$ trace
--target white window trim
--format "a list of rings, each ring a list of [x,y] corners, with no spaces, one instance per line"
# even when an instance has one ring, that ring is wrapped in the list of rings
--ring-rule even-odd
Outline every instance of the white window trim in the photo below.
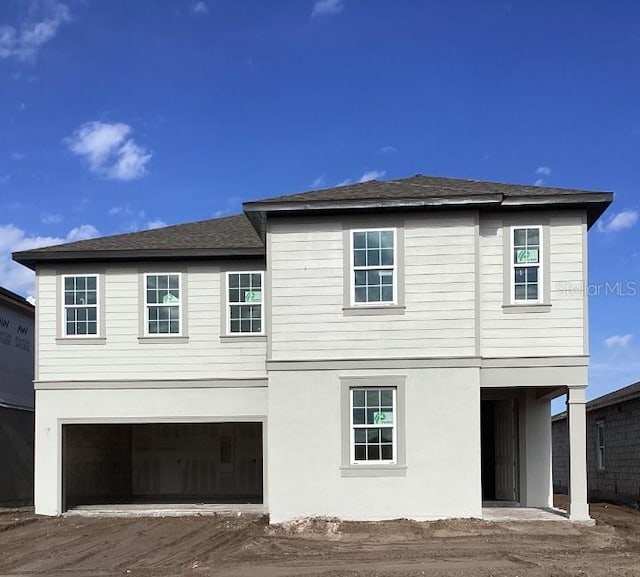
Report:
[[[264,271],[258,270],[244,271],[246,270],[237,270],[233,271],[226,271],[225,276],[225,293],[226,329],[226,336],[262,336],[266,335],[265,326],[265,278]],[[250,303],[231,303],[229,300],[229,289],[230,291],[229,278],[232,275],[239,275],[242,274],[259,274],[261,278],[261,286],[262,298],[259,304],[261,305],[261,332],[231,332],[231,306],[237,306],[249,304]]]
[[[605,421],[596,421],[596,467],[598,471],[604,471],[605,469],[606,450],[605,439]],[[602,439],[602,443],[600,442]]]
[[[61,317],[62,323],[60,336],[64,339],[95,339],[100,338],[101,332],[101,312],[100,308],[101,302],[101,298],[100,275],[96,273],[78,273],[76,274],[66,274],[62,275],[61,296]],[[68,278],[77,278],[82,277],[86,278],[91,277],[96,277],[96,305],[66,305],[65,300],[65,280]],[[67,334],[67,330],[66,313],[67,307],[78,308],[86,308],[95,307],[96,311],[96,334]]]
[[[350,428],[350,463],[357,466],[360,465],[368,466],[383,465],[395,465],[398,461],[398,449],[397,430],[398,426],[397,391],[397,387],[393,386],[353,386],[349,388]],[[355,390],[365,390],[372,389],[378,390],[391,389],[393,396],[393,408],[394,420],[392,426],[392,437],[393,459],[389,460],[356,460],[355,455],[355,430],[356,426],[353,422],[353,395]],[[367,429],[370,428],[381,428],[376,425],[357,425],[357,428]]]
[[[350,289],[350,305],[353,307],[389,307],[398,305],[398,241],[397,228],[393,227],[374,227],[372,228],[358,228],[350,229],[349,234],[349,259],[350,279],[349,283]],[[355,276],[354,253],[354,234],[360,232],[385,232],[390,230],[393,234],[393,253],[394,263],[392,266],[386,265],[362,267],[358,267],[358,270],[387,269],[393,271],[393,301],[369,302],[356,302],[355,295]]]
[[[519,305],[523,305],[530,304],[530,305],[541,304],[544,302],[544,279],[546,272],[544,269],[544,242],[543,227],[538,224],[526,225],[526,224],[510,226],[510,238],[509,242],[510,252],[509,260],[510,264],[510,278],[509,283],[510,289],[511,303]],[[538,272],[538,278],[537,282],[538,288],[538,299],[516,299],[515,294],[515,270],[516,266],[524,266],[515,264],[514,253],[514,242],[515,230],[520,229],[537,229],[539,237]]]
[[[144,272],[143,277],[144,319],[144,336],[152,338],[166,338],[179,337],[183,336],[183,302],[184,298],[183,287],[183,276],[181,272]],[[177,305],[163,305],[166,306],[177,306],[179,315],[179,333],[149,333],[149,306],[158,306],[158,304],[149,304],[147,301],[147,278],[150,276],[165,276],[167,275],[177,275],[178,279],[179,301]]]

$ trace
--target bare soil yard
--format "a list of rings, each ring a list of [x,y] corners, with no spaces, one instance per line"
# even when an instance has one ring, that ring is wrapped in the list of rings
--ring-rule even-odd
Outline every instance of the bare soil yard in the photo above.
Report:
[[[462,520],[416,523],[403,520],[383,523],[345,523],[328,520],[305,520],[280,526],[268,526],[265,520],[253,517],[112,518],[38,517],[28,510],[0,510],[0,577],[32,577],[127,576],[138,577],[199,576],[275,577],[300,575],[319,577],[355,576],[364,577],[468,576],[472,577],[640,576],[640,512],[614,505],[596,504],[591,509],[598,525],[594,527],[581,527],[561,522],[496,523]]]

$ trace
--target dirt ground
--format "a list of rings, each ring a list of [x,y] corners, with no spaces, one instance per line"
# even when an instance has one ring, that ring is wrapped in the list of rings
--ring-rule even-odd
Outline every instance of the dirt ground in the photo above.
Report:
[[[596,527],[582,527],[560,522],[496,523],[470,520],[457,520],[420,523],[403,520],[381,523],[345,523],[333,520],[304,520],[279,526],[269,526],[264,519],[245,516],[237,517],[127,518],[40,517],[25,509],[0,509],[0,577],[36,577],[126,576],[137,577],[199,576],[270,577],[300,576],[329,577],[345,576],[372,577],[462,576],[481,577],[640,576],[640,512],[614,505],[596,504],[591,506],[592,515],[597,521]]]

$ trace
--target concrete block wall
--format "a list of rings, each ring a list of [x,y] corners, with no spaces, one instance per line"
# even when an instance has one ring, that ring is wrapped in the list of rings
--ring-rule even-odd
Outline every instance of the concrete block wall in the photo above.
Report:
[[[602,499],[634,504],[640,501],[640,399],[636,399],[588,412],[587,421],[587,467],[589,486],[589,494],[595,499]],[[604,470],[597,469],[597,424],[601,420],[604,424],[605,452]]]
[[[566,419],[552,421],[552,466],[553,488],[554,492],[559,493],[567,493],[569,484],[569,449],[568,424]]]
[[[593,410],[587,411],[587,460],[588,494],[590,500],[603,500],[631,504],[640,503],[640,398]],[[568,439],[566,419],[553,421],[553,479],[554,491],[566,493],[569,479],[568,462]],[[597,422],[604,422],[605,454],[605,465],[603,471],[597,468]]]

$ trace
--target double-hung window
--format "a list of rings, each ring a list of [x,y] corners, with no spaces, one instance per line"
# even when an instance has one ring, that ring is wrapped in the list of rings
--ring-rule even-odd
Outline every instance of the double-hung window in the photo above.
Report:
[[[146,273],[145,278],[145,298],[146,334],[151,335],[181,335],[181,273]]]
[[[397,462],[396,399],[396,387],[359,387],[350,389],[351,421],[351,464],[368,463],[381,463],[392,464]]]
[[[247,334],[263,334],[264,330],[263,283],[263,274],[260,270],[255,272],[227,272],[227,298],[228,334],[238,335]]]
[[[98,280],[97,275],[70,275],[63,277],[64,307],[64,336],[98,336]]]
[[[596,446],[597,470],[601,471],[605,469],[605,421],[598,421],[596,424]]]
[[[352,304],[356,306],[361,305],[372,305],[397,304],[397,270],[396,229],[381,229],[377,230],[351,230],[352,298]]]
[[[541,255],[542,257],[542,234],[541,227],[512,227],[511,252],[512,276],[512,299],[514,303],[536,303],[542,301],[542,279],[543,273]]]

